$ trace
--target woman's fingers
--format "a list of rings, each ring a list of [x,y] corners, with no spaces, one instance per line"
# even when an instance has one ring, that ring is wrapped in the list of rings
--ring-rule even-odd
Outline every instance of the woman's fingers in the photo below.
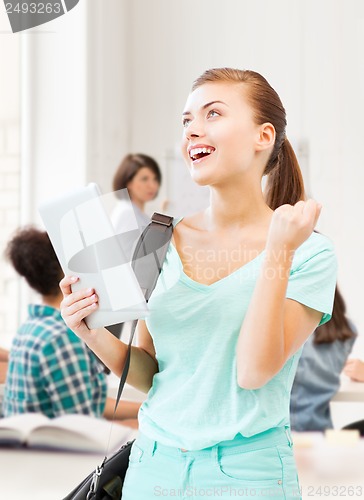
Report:
[[[60,306],[62,317],[69,328],[82,338],[86,338],[90,331],[83,320],[98,308],[98,298],[93,288],[83,289],[72,292],[72,284],[75,284],[79,278],[75,276],[65,276],[60,283],[60,288],[63,295],[63,299]]]
[[[294,205],[294,209],[300,213],[302,214],[304,210],[306,203],[305,201],[301,200]]]
[[[94,303],[79,309],[73,313],[69,315],[68,311],[63,309],[61,314],[65,321],[68,326],[76,333],[78,333],[77,330],[81,327],[82,321],[94,311],[97,307],[97,303]],[[88,328],[84,325],[88,329]]]
[[[322,205],[321,204],[317,204],[316,212],[316,216],[315,218],[313,227],[315,227],[317,223],[321,213],[322,207]]]
[[[77,282],[78,278],[77,276],[66,276],[60,281],[59,286],[60,288],[64,297],[69,296],[72,292],[71,285]]]
[[[79,301],[91,296],[95,293],[95,291],[92,287],[88,289],[83,289],[70,293],[72,294],[67,294],[64,298],[62,302],[63,306],[70,307],[74,302]]]
[[[267,247],[284,247],[294,250],[300,246],[312,233],[314,229],[321,212],[321,205],[312,199],[306,201],[300,200],[294,206],[286,204],[277,208],[274,212],[270,226],[267,243]]]
[[[71,316],[72,315],[87,307],[90,309],[95,309],[97,306],[97,297],[95,293],[93,293],[93,294],[84,298],[75,301],[69,305],[68,306],[66,305],[66,301],[69,297],[63,301],[63,306],[67,307],[67,311],[67,315]]]
[[[320,214],[322,206],[312,199],[309,199],[305,202],[303,202],[303,205],[299,205],[302,207],[302,214],[304,222],[308,224],[312,224],[314,228],[316,224]],[[300,203],[302,202],[297,202]]]

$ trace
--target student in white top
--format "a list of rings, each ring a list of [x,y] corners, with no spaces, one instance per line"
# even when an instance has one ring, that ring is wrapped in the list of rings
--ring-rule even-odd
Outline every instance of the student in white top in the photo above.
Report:
[[[142,229],[150,222],[150,218],[145,212],[145,204],[157,197],[162,178],[161,172],[157,162],[150,156],[143,154],[128,154],[123,159],[115,173],[113,180],[113,189],[119,201],[112,215],[112,221],[116,232],[123,232],[129,230],[135,229],[135,220],[140,230]],[[126,200],[122,198],[123,190],[127,188],[131,202],[131,206]]]

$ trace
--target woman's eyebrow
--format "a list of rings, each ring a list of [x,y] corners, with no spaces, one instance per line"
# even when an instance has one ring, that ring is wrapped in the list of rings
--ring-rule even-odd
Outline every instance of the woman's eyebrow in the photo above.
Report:
[[[203,105],[201,108],[201,109],[205,109],[212,105],[217,103],[222,104],[226,106],[228,106],[227,104],[222,101],[216,100],[217,101],[212,101]],[[192,113],[190,111],[186,111],[182,113],[182,116],[188,115]]]

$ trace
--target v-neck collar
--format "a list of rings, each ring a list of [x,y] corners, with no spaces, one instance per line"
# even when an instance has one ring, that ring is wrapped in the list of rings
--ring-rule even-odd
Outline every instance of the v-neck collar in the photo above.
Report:
[[[186,274],[184,270],[182,261],[178,252],[171,239],[170,247],[174,253],[178,261],[180,269],[180,278],[182,282],[189,286],[200,290],[207,291],[217,288],[230,279],[249,268],[250,266],[262,257],[265,252],[265,249],[261,252],[255,257],[226,276],[210,284],[201,283],[191,278]],[[184,218],[182,217],[178,217],[174,224],[174,227]]]

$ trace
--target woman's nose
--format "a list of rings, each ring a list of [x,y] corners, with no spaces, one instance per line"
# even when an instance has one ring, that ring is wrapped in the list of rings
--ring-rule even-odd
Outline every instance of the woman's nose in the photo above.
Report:
[[[185,133],[187,138],[189,139],[193,138],[200,137],[203,135],[203,131],[202,126],[197,120],[193,120],[186,128]]]

